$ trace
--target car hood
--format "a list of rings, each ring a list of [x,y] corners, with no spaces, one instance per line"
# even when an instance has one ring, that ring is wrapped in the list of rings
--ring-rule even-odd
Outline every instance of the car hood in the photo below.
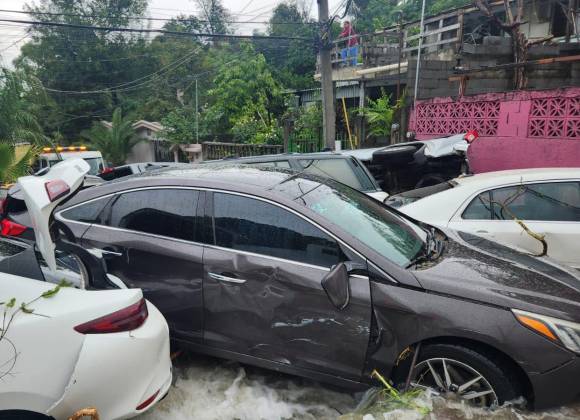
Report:
[[[519,309],[577,322],[580,321],[580,272],[564,267],[549,259],[533,257],[513,249],[468,233],[445,230],[448,239],[441,257],[436,260],[418,267],[413,273],[424,288],[430,291],[452,295],[462,298],[514,309]]]
[[[52,214],[57,205],[72,195],[82,186],[85,176],[90,171],[90,165],[81,158],[70,158],[56,164],[47,172],[43,175],[22,177],[17,180],[30,217],[35,236],[37,246],[48,266],[52,271],[56,271],[55,244],[50,232],[50,225]],[[65,182],[67,189],[51,200],[48,193],[50,181]]]

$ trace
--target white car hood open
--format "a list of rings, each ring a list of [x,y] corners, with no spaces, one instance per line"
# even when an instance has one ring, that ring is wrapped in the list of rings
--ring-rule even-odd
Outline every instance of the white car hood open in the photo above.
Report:
[[[81,158],[71,158],[60,162],[54,165],[45,175],[39,176],[28,176],[19,178],[18,182],[32,222],[32,226],[35,232],[36,244],[51,271],[56,271],[55,249],[55,245],[51,237],[49,227],[52,213],[58,204],[74,193],[82,186],[85,176],[90,171],[90,165]],[[62,180],[68,185],[69,189],[68,193],[51,202],[47,191],[46,184],[55,180]]]

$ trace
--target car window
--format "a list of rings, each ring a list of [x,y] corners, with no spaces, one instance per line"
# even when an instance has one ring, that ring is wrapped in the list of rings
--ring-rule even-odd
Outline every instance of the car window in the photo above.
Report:
[[[93,223],[102,224],[102,211],[111,199],[111,197],[105,197],[105,198],[94,200],[63,211],[61,214],[67,220],[89,223]]]
[[[466,208],[462,214],[462,218],[468,220],[490,220],[492,217],[490,192],[486,192],[480,194],[473,199]]]
[[[246,197],[229,194],[214,193],[214,228],[216,245],[227,248],[260,254],[326,267],[330,267],[340,262],[341,258],[340,248],[335,240],[310,223],[290,212],[272,204]]]
[[[514,216],[522,220],[553,221],[580,221],[580,182],[552,182],[520,185],[493,190],[492,193],[494,218],[500,220],[511,220]]]
[[[180,239],[193,241],[194,237],[196,208],[199,196],[199,191],[185,189],[151,189],[125,193],[118,196],[112,205],[108,222],[109,226]]]
[[[304,172],[313,174],[338,181],[360,191],[365,191],[374,189],[370,180],[361,178],[365,174],[355,172],[355,168],[350,164],[348,159],[299,159],[300,165],[304,168]]]

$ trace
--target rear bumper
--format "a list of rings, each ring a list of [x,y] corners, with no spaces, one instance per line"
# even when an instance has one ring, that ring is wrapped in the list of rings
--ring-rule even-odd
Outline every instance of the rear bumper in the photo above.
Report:
[[[557,368],[542,374],[534,374],[529,376],[534,392],[534,410],[543,409],[567,404],[573,402],[580,401],[580,356],[577,357]]]
[[[109,420],[131,418],[148,410],[166,394],[171,384],[172,374],[169,346],[169,331],[165,319],[157,309],[148,302],[149,315],[145,323],[134,331],[122,333],[86,335],[80,355],[62,399],[47,413],[57,419],[65,419],[78,410],[89,407],[96,407],[101,418]],[[140,411],[135,408],[155,394],[155,399],[145,408]]]

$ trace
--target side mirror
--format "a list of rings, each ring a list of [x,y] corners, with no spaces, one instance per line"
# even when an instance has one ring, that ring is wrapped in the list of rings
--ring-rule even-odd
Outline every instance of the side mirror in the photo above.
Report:
[[[350,284],[347,266],[343,263],[339,263],[333,267],[329,273],[322,279],[322,286],[332,304],[340,310],[344,309],[348,305],[350,298]]]

